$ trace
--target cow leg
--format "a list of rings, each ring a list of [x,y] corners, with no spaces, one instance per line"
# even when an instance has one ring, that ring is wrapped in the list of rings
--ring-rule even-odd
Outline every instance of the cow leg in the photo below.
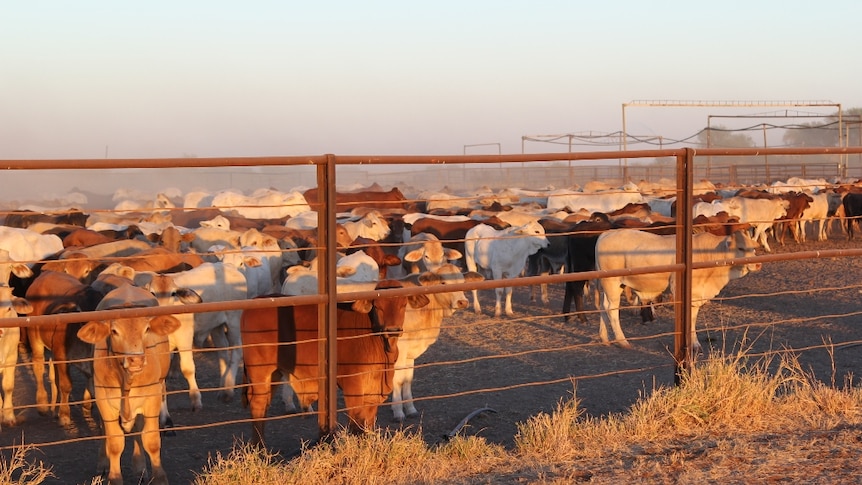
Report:
[[[150,414],[155,410],[151,408],[144,419],[142,434],[140,436],[141,443],[149,458],[151,470],[151,480],[147,483],[154,484],[162,484],[167,485],[168,482],[166,474],[162,466],[160,457],[161,439],[159,429],[159,420],[157,415]],[[143,472],[146,473],[145,461]]]
[[[465,260],[466,266],[468,271],[472,272],[476,272],[478,268],[476,263],[472,255],[465,252]],[[473,289],[471,291],[473,299],[473,306],[475,314],[481,314],[481,306],[479,302],[478,295],[478,290]]]
[[[581,323],[586,324],[587,322],[584,313],[584,292],[586,281],[581,280],[579,281],[569,281],[565,283],[565,292],[562,312],[564,315],[564,321],[567,322],[570,320],[570,316],[572,301],[574,301],[577,316]]]
[[[70,397],[72,389],[72,384],[70,374],[70,369],[64,351],[55,355],[55,372],[58,382],[58,390],[57,394],[59,398],[58,412],[59,424],[64,427],[71,426]]]
[[[399,357],[395,364],[395,369],[393,375],[393,388],[391,402],[391,407],[393,414],[393,420],[397,422],[403,422],[406,416],[415,416],[418,412],[412,402],[412,397],[411,382],[413,378],[414,367],[414,363],[413,359],[402,358],[399,353]]]
[[[415,416],[419,414],[414,404],[412,392],[412,384],[414,372],[414,365],[412,360],[408,368],[404,369],[406,374],[403,382],[402,393],[402,398],[404,402],[405,413],[409,417]]]
[[[182,325],[179,329],[169,335],[169,341],[172,349],[176,350],[178,355],[180,368],[183,375],[189,386],[189,395],[192,411],[198,411],[202,409],[202,397],[196,379],[196,367],[193,356],[194,334],[194,326]]]
[[[220,399],[224,402],[231,402],[234,397],[234,389],[236,385],[240,362],[242,362],[242,344],[240,328],[240,324],[241,312],[228,312],[235,314],[228,317],[232,320],[227,323],[226,340],[227,338],[228,360],[226,368],[222,375],[223,388],[219,392]]]
[[[286,414],[293,414],[299,411],[296,406],[296,395],[290,383],[286,378],[282,378],[281,388],[282,400],[284,404]]]
[[[38,414],[45,415],[50,414],[48,403],[48,398],[44,378],[45,370],[45,347],[40,336],[31,334],[29,338],[31,349],[31,367],[34,375],[36,396],[35,396]]]
[[[3,389],[2,403],[2,426],[13,426],[17,424],[14,412],[13,401],[13,397],[15,381],[15,373],[14,371],[18,356],[17,349],[12,349],[6,357],[6,367],[2,372],[2,391]],[[9,333],[14,330],[19,330],[16,328],[7,328],[4,332]],[[14,335],[14,342],[19,342],[20,336]]]
[[[105,433],[105,456],[108,463],[108,483],[111,485],[122,485],[123,481],[120,463],[120,458],[124,449],[125,441],[125,434],[120,426],[118,416],[117,419],[103,419],[103,426]]]
[[[608,325],[612,330],[615,337],[615,341],[620,347],[627,348],[631,347],[621,329],[619,317],[619,312],[621,297],[621,290],[620,285],[622,281],[618,278],[605,278],[600,280],[601,290],[601,319],[599,336],[602,342],[606,344],[610,343],[608,332]]]

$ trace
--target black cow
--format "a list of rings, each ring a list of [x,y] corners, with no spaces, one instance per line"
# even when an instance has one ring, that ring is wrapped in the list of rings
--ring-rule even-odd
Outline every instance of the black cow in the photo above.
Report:
[[[854,228],[860,217],[862,217],[862,193],[854,192],[849,192],[844,197],[842,203],[845,213],[846,227],[848,236],[848,240],[852,240],[854,236]]]

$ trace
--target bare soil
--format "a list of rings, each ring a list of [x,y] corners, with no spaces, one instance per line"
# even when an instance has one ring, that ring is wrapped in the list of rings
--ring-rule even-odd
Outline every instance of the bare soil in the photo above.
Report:
[[[625,412],[641,396],[647,395],[658,386],[673,386],[673,309],[669,306],[659,306],[657,322],[641,324],[638,311],[623,310],[623,325],[634,349],[597,344],[598,314],[589,315],[590,324],[566,323],[559,317],[563,286],[551,288],[551,305],[530,301],[528,287],[515,287],[515,318],[492,318],[494,291],[480,291],[484,310],[480,316],[467,309],[446,322],[439,341],[419,359],[414,389],[421,415],[402,424],[392,423],[389,405],[380,406],[378,425],[395,429],[401,426],[421,432],[430,444],[442,442],[464,416],[487,406],[490,410],[473,418],[462,432],[484,436],[488,441],[512,447],[518,424],[541,412],[550,413],[560,401],[570,399],[575,391],[584,409],[591,416]],[[706,347],[730,352],[744,349],[750,356],[774,350],[815,348],[799,352],[800,361],[820,379],[840,386],[847,384],[844,376],[858,373],[862,362],[859,274],[862,275],[862,257],[766,263],[761,271],[730,283],[716,300],[704,307],[698,321],[701,342]],[[168,397],[177,435],[163,437],[163,462],[173,483],[190,483],[216,453],[227,454],[235,442],[249,437],[250,425],[238,395],[231,404],[217,401],[214,391],[204,391],[202,412],[191,412],[183,378],[170,378]],[[41,416],[31,407],[19,411],[20,425],[2,429],[0,447],[23,442],[39,447],[30,457],[52,467],[58,478],[48,483],[88,483],[94,475],[99,432],[96,422],[85,419],[79,406],[72,411],[75,429],[62,430],[54,418]],[[316,434],[316,417],[286,416],[267,425],[268,446],[287,457],[299,450],[304,441],[314,441]],[[828,469],[824,460],[849,460],[847,454],[828,452],[850,448],[837,446],[837,439],[804,440],[809,457]],[[830,241],[774,247],[776,252],[859,247],[859,241],[849,242],[836,234]],[[195,355],[202,388],[217,386],[216,367],[211,351]],[[19,369],[15,399],[16,407],[33,404],[32,372],[28,368]],[[797,459],[799,451],[791,437],[751,444],[749,450],[770,448],[774,454],[783,447],[788,460]],[[131,482],[129,467],[130,443],[124,456],[124,474]],[[270,415],[282,417],[283,406],[277,402],[272,406]],[[780,480],[793,475],[779,471],[768,471]],[[536,477],[508,477],[513,482],[536,480]],[[78,378],[75,399],[79,399],[82,382]],[[781,463],[781,453],[769,459]],[[835,345],[831,349],[824,348],[824,341]]]

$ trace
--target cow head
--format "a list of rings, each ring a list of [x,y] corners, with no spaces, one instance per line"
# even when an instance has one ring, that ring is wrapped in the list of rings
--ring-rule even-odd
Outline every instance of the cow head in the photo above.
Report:
[[[146,349],[153,344],[153,338],[157,339],[165,337],[179,328],[180,322],[172,314],[152,317],[117,318],[103,321],[90,321],[78,330],[77,335],[82,341],[93,344],[103,344],[110,355],[114,355],[121,360],[122,367],[128,375],[132,376],[144,371],[146,364]],[[109,292],[98,305],[97,310],[151,307],[159,305],[151,294],[140,288],[130,285],[124,285]]]
[[[21,314],[28,314],[33,311],[33,307],[26,299],[14,296],[12,295],[13,288],[6,285],[0,285],[0,317],[5,318],[14,318]]]
[[[457,266],[447,263],[436,270],[423,273],[418,276],[418,283],[423,286],[439,285],[438,284],[449,285],[468,282],[484,281],[484,276],[477,272],[469,272],[463,275]],[[443,308],[444,316],[451,316],[456,310],[468,308],[469,303],[463,291],[452,291],[454,292],[440,293],[435,295],[438,300],[444,303]]]
[[[759,246],[749,235],[746,231],[737,231],[726,239],[728,252],[731,253],[733,258],[752,257],[756,255],[756,250]],[[741,278],[750,272],[761,271],[762,263],[750,263],[748,264],[733,266],[731,270],[731,279]]]
[[[431,303],[427,296],[419,294],[406,297],[399,297],[377,298],[373,300],[357,300],[352,305],[352,310],[357,312],[370,314],[372,325],[372,333],[384,333],[384,348],[388,354],[397,352],[396,342],[404,327],[404,316],[408,304],[413,308],[421,308]],[[375,290],[395,289],[405,287],[401,282],[394,280],[383,280],[376,285]],[[392,355],[393,363],[396,356]]]

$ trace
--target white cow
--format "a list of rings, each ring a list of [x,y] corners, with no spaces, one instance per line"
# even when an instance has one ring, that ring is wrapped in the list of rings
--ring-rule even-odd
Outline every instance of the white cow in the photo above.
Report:
[[[660,266],[674,264],[676,260],[676,235],[663,236],[631,229],[619,229],[606,232],[599,236],[595,250],[597,271],[603,271]],[[656,300],[674,280],[672,273],[655,273],[601,278],[599,283],[601,319],[599,336],[604,343],[609,343],[607,326],[611,327],[617,344],[626,348],[630,346],[620,326],[619,313],[622,287],[630,288],[642,301],[648,302]],[[748,272],[760,270],[761,265],[757,263],[748,265],[720,266],[694,270],[692,277],[692,326],[690,338],[693,352],[699,352],[701,347],[696,335],[695,324],[700,307],[718,294],[730,281],[745,276]],[[739,231],[730,236],[721,237],[706,233],[693,235],[693,262],[701,262],[753,256],[757,245],[746,233]]]
[[[415,360],[425,352],[438,338],[443,318],[452,316],[457,310],[468,308],[469,303],[462,290],[453,292],[433,293],[427,294],[431,303],[419,309],[408,306],[405,315],[402,333],[398,340],[398,356],[394,366],[392,401],[391,407],[396,421],[403,421],[406,416],[413,416],[419,414],[413,402],[412,386]],[[484,279],[482,275],[474,272],[462,274],[458,268],[451,264],[445,264],[429,272],[412,274],[401,280],[407,287],[411,286],[424,287],[480,281]]]
[[[439,239],[433,234],[423,232],[410,237],[406,244],[399,248],[398,255],[402,262],[403,266],[408,274],[425,272],[426,271],[434,271],[450,261],[454,261],[459,259],[463,256],[461,252],[454,249],[444,247]]]
[[[0,397],[2,404],[2,417],[0,417],[0,424],[7,426],[12,426],[16,424],[16,419],[13,406],[13,398],[15,379],[15,371],[18,358],[18,346],[20,339],[20,327],[0,328],[0,372],[2,376],[0,383],[3,393]],[[14,318],[22,314],[27,314],[33,311],[32,305],[23,298],[13,296],[11,286],[0,286],[0,318]]]
[[[32,268],[34,264],[64,250],[61,238],[52,234],[43,234],[27,229],[23,229],[4,226],[0,226],[0,248],[9,252],[9,259],[24,263]]]
[[[348,255],[339,257],[336,263],[336,283],[338,292],[362,291],[373,289],[379,279],[379,266],[377,262],[363,251],[359,250]],[[299,265],[287,268],[285,281],[282,285],[282,294],[292,296],[318,294],[318,259],[314,258],[307,267]]]
[[[213,312],[176,314],[182,326],[170,336],[171,349],[179,351],[181,371],[188,382],[193,411],[201,409],[200,393],[195,378],[195,368],[192,352],[193,345],[201,347],[209,335],[217,348],[226,349],[219,352],[219,364],[221,388],[218,393],[222,400],[227,402],[233,398],[237,375],[242,356],[240,329],[241,310]],[[190,270],[171,274],[139,273],[135,276],[135,283],[153,293],[161,306],[166,306],[208,302],[243,300],[248,297],[247,282],[244,275],[234,266],[220,262],[203,264]]]
[[[388,223],[379,211],[373,210],[355,220],[348,220],[341,223],[347,231],[352,241],[359,237],[370,239],[376,241],[380,241],[386,238],[390,233],[390,228]]]
[[[624,189],[590,193],[584,192],[577,192],[565,189],[552,191],[548,197],[547,210],[566,210],[570,212],[576,212],[584,208],[591,213],[596,212],[608,213],[622,208],[631,203],[641,203],[645,202],[641,193],[637,190],[637,186],[626,186]]]
[[[543,227],[536,221],[526,225],[497,230],[485,224],[480,224],[470,229],[465,235],[465,260],[468,271],[476,271],[480,268],[490,273],[490,279],[500,280],[519,276],[524,268],[528,257],[549,244]],[[502,298],[505,291],[505,313],[512,317],[512,287],[504,288],[495,288],[496,299],[495,316],[500,317]],[[477,290],[472,290],[475,313],[482,313]]]
[[[311,209],[302,193],[296,191],[284,192],[268,189],[264,189],[247,196],[241,193],[233,191],[223,191],[213,195],[212,206],[220,208],[227,212],[235,214],[252,219],[280,219],[296,215]]]
[[[732,197],[723,201],[723,206],[729,215],[739,217],[739,222],[751,224],[753,231],[752,238],[760,243],[767,252],[772,252],[768,242],[768,234],[776,220],[786,216],[790,204],[789,200],[777,199],[757,199],[742,197]]]
[[[155,198],[135,199],[125,199],[121,200],[115,205],[114,210],[117,214],[127,214],[131,212],[137,212],[148,211],[154,209],[163,209],[165,213],[169,209],[176,208],[170,197],[164,193],[158,193]]]
[[[809,223],[816,228],[815,232],[817,236],[817,241],[825,241],[827,238],[827,219],[829,211],[830,201],[831,194],[823,192],[811,193],[808,194],[812,199],[808,207],[804,210],[798,223],[798,233],[800,237],[800,242],[805,242],[806,238],[807,227]]]

